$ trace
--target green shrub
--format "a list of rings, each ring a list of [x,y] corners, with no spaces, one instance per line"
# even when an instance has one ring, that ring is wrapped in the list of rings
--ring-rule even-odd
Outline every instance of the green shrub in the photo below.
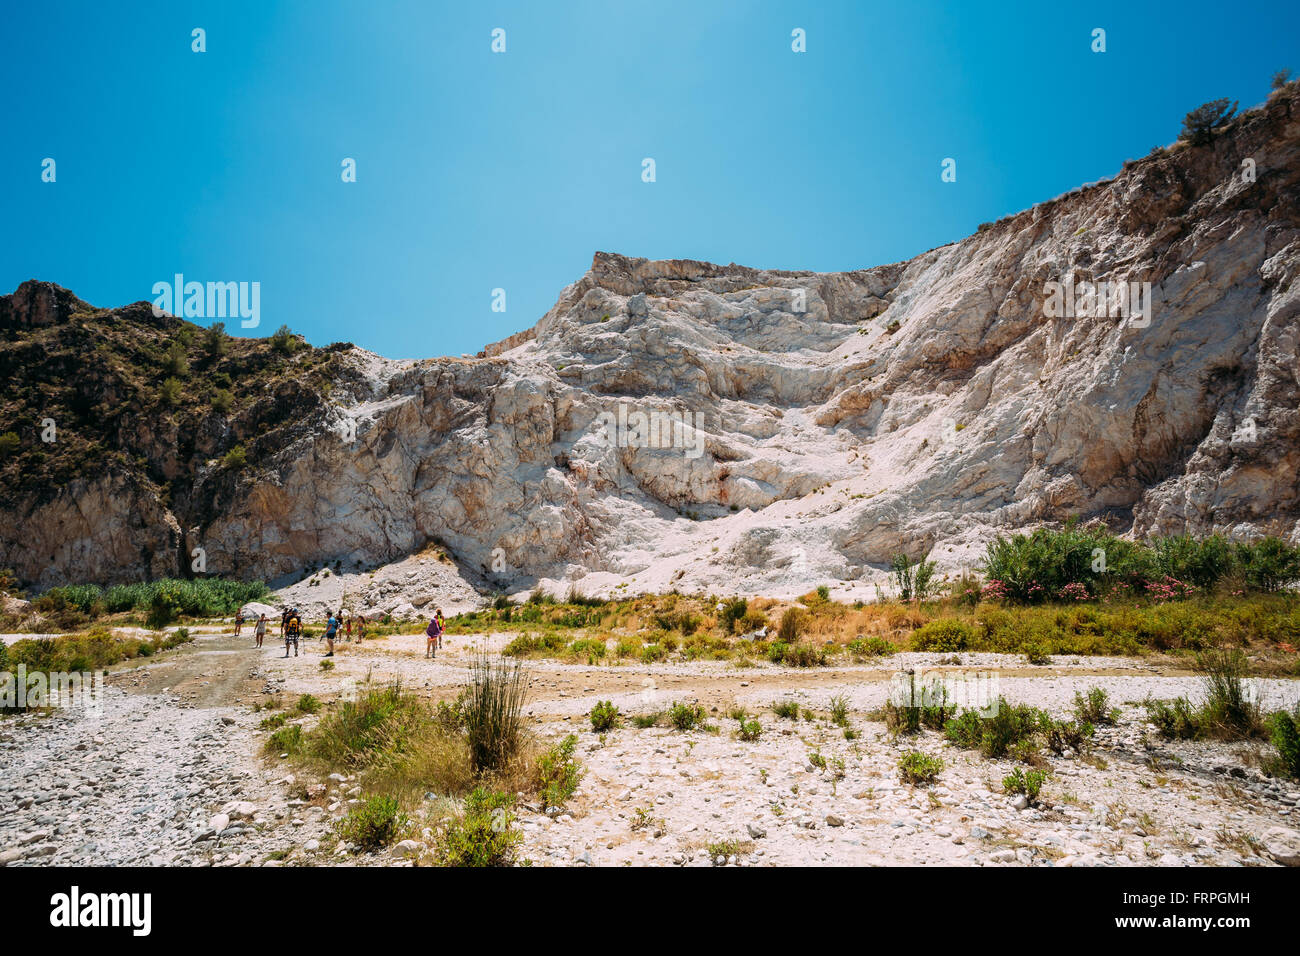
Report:
[[[271,337],[271,346],[277,352],[283,355],[291,355],[296,349],[299,343],[287,325],[282,324]]]
[[[1171,702],[1149,699],[1145,702],[1147,718],[1155,727],[1160,734],[1167,739],[1192,739],[1200,735],[1200,729],[1198,717],[1187,698],[1180,697]]]
[[[593,732],[603,732],[614,729],[618,725],[620,717],[619,709],[609,701],[599,701],[592,709],[589,715]]]
[[[916,651],[952,652],[975,649],[978,643],[978,635],[974,627],[963,621],[950,618],[941,618],[928,622],[914,632],[911,637],[911,648]]]
[[[271,735],[267,745],[268,752],[281,753],[287,753],[293,755],[300,753],[303,748],[303,734],[301,725],[295,725],[282,726]]]
[[[796,642],[806,626],[807,614],[803,609],[796,607],[790,607],[782,615],[778,629],[777,638],[780,643],[788,645]]]
[[[573,756],[578,743],[576,735],[570,734],[559,743],[544,753],[537,761],[537,788],[545,807],[561,806],[572,797],[585,773],[584,766]]]
[[[406,824],[406,817],[399,812],[397,800],[393,797],[376,795],[369,798],[361,805],[348,813],[346,817],[336,825],[341,838],[362,850],[375,850],[392,843]]]
[[[748,610],[748,602],[743,598],[733,598],[724,603],[723,609],[719,614],[718,623],[727,635],[735,633],[737,624],[744,618]]]
[[[1075,715],[1080,724],[1088,724],[1096,726],[1108,726],[1116,723],[1120,715],[1120,709],[1109,707],[1109,697],[1106,691],[1099,687],[1090,688],[1086,696],[1076,691],[1075,696]]]
[[[1092,724],[1085,721],[1057,721],[1044,714],[1041,726],[1045,741],[1049,749],[1058,756],[1064,754],[1067,749],[1079,753],[1095,732]]]
[[[1020,741],[1033,736],[1040,723],[1040,712],[1027,705],[1010,706],[1000,699],[993,715],[985,720],[984,732],[980,744],[981,753],[989,759],[1004,756],[1011,747]]]
[[[1300,581],[1300,548],[1290,546],[1276,538],[1271,537],[1248,543],[1237,543],[1234,548],[1235,563],[1240,570],[1249,589],[1269,593],[1280,591]]]
[[[1225,125],[1236,111],[1237,103],[1223,97],[1204,104],[1186,114],[1178,139],[1192,146],[1207,146],[1213,141],[1215,130]]]
[[[698,704],[683,704],[674,702],[669,709],[668,714],[669,721],[674,728],[680,731],[688,731],[703,723],[707,716],[702,706]]]
[[[984,726],[984,720],[977,711],[968,709],[948,721],[944,729],[945,737],[955,745],[968,749],[977,749],[983,736]]]
[[[1214,649],[1201,655],[1198,663],[1205,673],[1206,700],[1200,715],[1204,730],[1217,736],[1235,739],[1264,736],[1264,722],[1258,703],[1252,698],[1245,683],[1248,666],[1244,653],[1234,649]]]
[[[935,562],[923,558],[914,564],[904,555],[899,554],[893,558],[891,569],[900,600],[904,602],[928,600],[936,594],[938,590],[933,578],[936,568]]]
[[[181,381],[174,377],[169,377],[164,380],[159,389],[159,399],[162,405],[169,408],[175,407],[180,400],[183,388]]]
[[[741,721],[738,733],[740,739],[744,741],[755,741],[759,739],[762,733],[762,728],[760,723],[755,719],[751,719]]]
[[[976,711],[968,709],[947,722],[944,727],[945,737],[958,746],[971,749],[978,748],[986,758],[997,758],[1005,756],[1011,748],[1019,742],[1033,738],[1045,719],[1050,719],[1042,712],[1027,705],[1011,705],[1000,697],[994,706],[992,716],[985,717]]]
[[[157,590],[150,603],[148,613],[146,617],[146,626],[154,630],[161,630],[175,621],[181,610],[179,598],[174,589],[165,588]]]
[[[1043,784],[1046,778],[1046,772],[1038,770],[1030,770],[1026,772],[1018,767],[1002,780],[1004,791],[1009,794],[1015,793],[1024,794],[1031,806],[1036,804]]]
[[[1300,707],[1294,716],[1281,710],[1271,717],[1271,739],[1278,752],[1278,759],[1273,768],[1279,775],[1300,781]]]
[[[913,750],[904,753],[899,762],[900,781],[904,783],[915,786],[920,785],[927,785],[934,782],[944,765],[941,758],[930,756],[922,752]]]
[[[663,719],[664,715],[662,712],[653,712],[648,714],[642,714],[632,715],[631,719],[634,726],[640,729],[648,729],[657,725]]]
[[[222,464],[226,469],[233,470],[238,470],[244,467],[247,463],[247,453],[245,447],[241,444],[237,444],[226,452],[222,459]]]
[[[300,696],[295,708],[301,713],[306,714],[316,714],[321,708],[321,702],[317,698],[310,694],[304,694]]]
[[[1027,663],[1034,666],[1045,666],[1051,664],[1052,660],[1049,649],[1045,644],[1033,643],[1025,646],[1024,650]]]
[[[847,644],[847,650],[856,658],[890,656],[897,653],[898,649],[894,644],[882,637],[873,635],[869,638],[858,637]]]
[[[353,769],[365,767],[385,752],[401,752],[427,721],[426,709],[418,699],[403,691],[399,681],[383,687],[370,688],[353,700],[344,700],[324,715],[303,748],[303,752],[333,767]]]
[[[793,645],[777,642],[769,650],[769,659],[776,663],[794,667],[800,667],[825,666],[828,662],[828,654],[824,648],[802,643]]]
[[[524,841],[522,835],[515,829],[514,798],[508,794],[494,792],[478,787],[467,796],[461,815],[447,824],[438,837],[436,856],[440,865],[452,867],[500,867],[514,865],[516,848]]]
[[[797,720],[800,712],[800,706],[796,701],[790,700],[775,702],[772,705],[773,711],[778,718]]]

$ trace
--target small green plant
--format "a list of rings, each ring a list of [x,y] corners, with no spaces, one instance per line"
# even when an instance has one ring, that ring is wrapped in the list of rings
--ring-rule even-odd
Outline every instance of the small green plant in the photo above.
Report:
[[[598,732],[603,732],[611,730],[618,726],[620,719],[619,709],[609,701],[599,701],[592,709],[589,715],[593,731]]]
[[[466,797],[461,815],[446,825],[438,838],[436,856],[440,865],[452,867],[500,867],[514,865],[516,849],[523,840],[522,834],[515,829],[514,798],[509,794],[493,792],[479,786]]]
[[[818,751],[813,751],[808,754],[808,763],[812,766],[821,770],[825,770],[827,765],[825,757]]]
[[[1044,666],[1049,665],[1053,662],[1048,649],[1045,645],[1038,643],[1032,643],[1026,645],[1024,649],[1026,659],[1029,664],[1035,666]]]
[[[648,729],[654,727],[662,720],[664,716],[663,712],[653,712],[646,714],[637,714],[631,716],[631,720],[634,726],[639,729]]]
[[[1200,732],[1198,716],[1189,701],[1184,696],[1170,701],[1148,699],[1144,704],[1148,721],[1153,724],[1162,737],[1169,739],[1191,739],[1197,737]]]
[[[378,795],[369,798],[360,806],[349,812],[336,826],[341,838],[362,850],[375,850],[390,844],[406,824],[406,817],[399,812],[397,800],[393,797]]]
[[[224,467],[230,470],[237,470],[243,468],[247,462],[247,454],[243,444],[237,444],[227,451],[222,458],[222,463]]]
[[[657,819],[653,815],[653,807],[638,807],[634,809],[634,815],[629,825],[631,830],[638,831],[643,829],[658,828],[662,827],[662,821]]]
[[[1082,753],[1086,743],[1094,734],[1093,724],[1081,721],[1058,721],[1045,714],[1040,725],[1047,746],[1055,754],[1059,756],[1070,750],[1077,754]]]
[[[1002,780],[1004,791],[1009,794],[1016,793],[1025,795],[1030,805],[1036,805],[1043,784],[1046,778],[1046,772],[1039,770],[1031,770],[1027,772],[1018,767]]]
[[[546,807],[561,806],[572,797],[585,773],[583,766],[574,756],[577,743],[577,735],[570,734],[540,757],[537,764],[537,788]]]
[[[320,670],[328,672],[333,670],[335,667],[334,661],[330,660],[322,660],[319,665]]]
[[[680,731],[688,731],[693,729],[704,722],[707,716],[702,706],[698,704],[683,704],[674,702],[669,709],[668,714],[669,721],[674,728]]]
[[[848,725],[848,715],[849,709],[847,696],[841,694],[831,698],[830,702],[831,722],[837,726],[844,727]]]
[[[1281,710],[1271,717],[1271,740],[1278,752],[1278,759],[1269,766],[1277,775],[1300,781],[1300,706],[1293,715]]]
[[[1109,696],[1103,688],[1095,687],[1089,690],[1086,696],[1076,691],[1075,698],[1075,715],[1079,723],[1100,726],[1115,725],[1120,715],[1120,709],[1109,707]]]
[[[268,752],[279,753],[286,753],[292,756],[302,751],[303,745],[302,727],[296,724],[281,727],[272,733],[266,747]]]
[[[928,785],[934,782],[943,768],[944,764],[941,758],[930,756],[920,751],[912,750],[904,753],[900,759],[899,764],[900,781],[911,786],[921,786]]]
[[[738,855],[740,851],[740,846],[738,841],[734,840],[725,840],[709,844],[706,848],[710,858],[716,863],[719,859],[725,862],[734,856]]]
[[[750,719],[741,722],[738,734],[739,738],[744,741],[750,742],[758,740],[762,733],[762,727],[758,720],[754,719]]]
[[[786,719],[797,720],[800,712],[800,706],[796,701],[790,700],[778,702],[772,703],[772,710],[777,717]]]
[[[302,694],[297,702],[296,709],[303,714],[314,714],[318,712],[322,706],[320,700],[310,694]]]
[[[892,562],[891,573],[894,579],[899,599],[906,603],[914,600],[922,602],[934,596],[938,589],[934,576],[936,569],[936,563],[925,558],[913,563],[906,555],[900,554],[895,556]]]
[[[728,634],[735,633],[737,624],[744,618],[748,610],[748,602],[743,598],[734,598],[724,603],[722,610],[719,614],[718,621],[720,627]]]

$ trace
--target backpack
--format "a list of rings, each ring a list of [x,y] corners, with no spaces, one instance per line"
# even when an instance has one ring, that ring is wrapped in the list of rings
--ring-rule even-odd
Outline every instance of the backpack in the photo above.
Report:
[[[426,635],[430,638],[437,638],[441,633],[441,629],[435,617],[430,622],[426,630]]]

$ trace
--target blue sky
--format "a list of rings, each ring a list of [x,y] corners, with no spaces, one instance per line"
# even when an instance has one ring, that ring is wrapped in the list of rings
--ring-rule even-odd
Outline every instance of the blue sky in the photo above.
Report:
[[[7,4],[0,54],[0,213],[0,291],[31,277],[55,281],[101,307],[152,298],[152,285],[182,271],[188,279],[261,282],[261,328],[240,334],[268,334],[283,322],[318,345],[347,340],[395,358],[467,353],[534,323],[601,250],[659,258],[693,258],[773,268],[852,269],[900,260],[969,234],[979,225],[1117,171],[1122,162],[1173,140],[1188,109],[1222,95],[1250,106],[1264,99],[1274,69],[1300,66],[1300,3],[1181,3],[695,2],[439,3],[50,3]],[[357,183],[340,181],[344,157],[357,160]],[[190,51],[194,27],[206,29],[207,53]],[[491,30],[506,30],[506,53],[491,53]],[[807,53],[791,52],[792,29],[806,30]],[[1106,53],[1091,52],[1092,29],[1106,29]],[[940,181],[945,157],[957,160],[957,182]],[[644,157],[655,158],[657,182],[641,182]],[[56,160],[57,182],[40,181],[45,157]],[[491,311],[494,288],[506,289],[506,312]]]

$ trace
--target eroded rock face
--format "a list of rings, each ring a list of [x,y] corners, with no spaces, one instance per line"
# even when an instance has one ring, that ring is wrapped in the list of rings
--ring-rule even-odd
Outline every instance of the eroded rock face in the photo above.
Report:
[[[794,594],[824,582],[864,583],[897,552],[933,554],[947,569],[973,565],[990,536],[1081,515],[1139,535],[1179,532],[1281,535],[1300,542],[1300,209],[1300,97],[1289,89],[1243,117],[1210,147],[1174,150],[1134,163],[1113,180],[1077,190],[907,262],[849,273],[776,272],[682,260],[657,262],[601,253],[534,328],[485,349],[477,358],[394,363],[356,349],[346,356],[354,373],[271,467],[244,474],[213,519],[198,524],[91,482],[16,520],[45,553],[69,555],[54,565],[9,560],[26,579],[91,578],[122,560],[136,573],[156,573],[180,541],[205,547],[209,571],[279,579],[327,561],[351,567],[399,559],[436,539],[480,586],[518,589],[542,579],[581,581],[584,591],[695,589]],[[1081,281],[1149,284],[1149,316],[1046,317],[1051,282]],[[1241,176],[1246,158],[1255,161],[1255,182]]]

